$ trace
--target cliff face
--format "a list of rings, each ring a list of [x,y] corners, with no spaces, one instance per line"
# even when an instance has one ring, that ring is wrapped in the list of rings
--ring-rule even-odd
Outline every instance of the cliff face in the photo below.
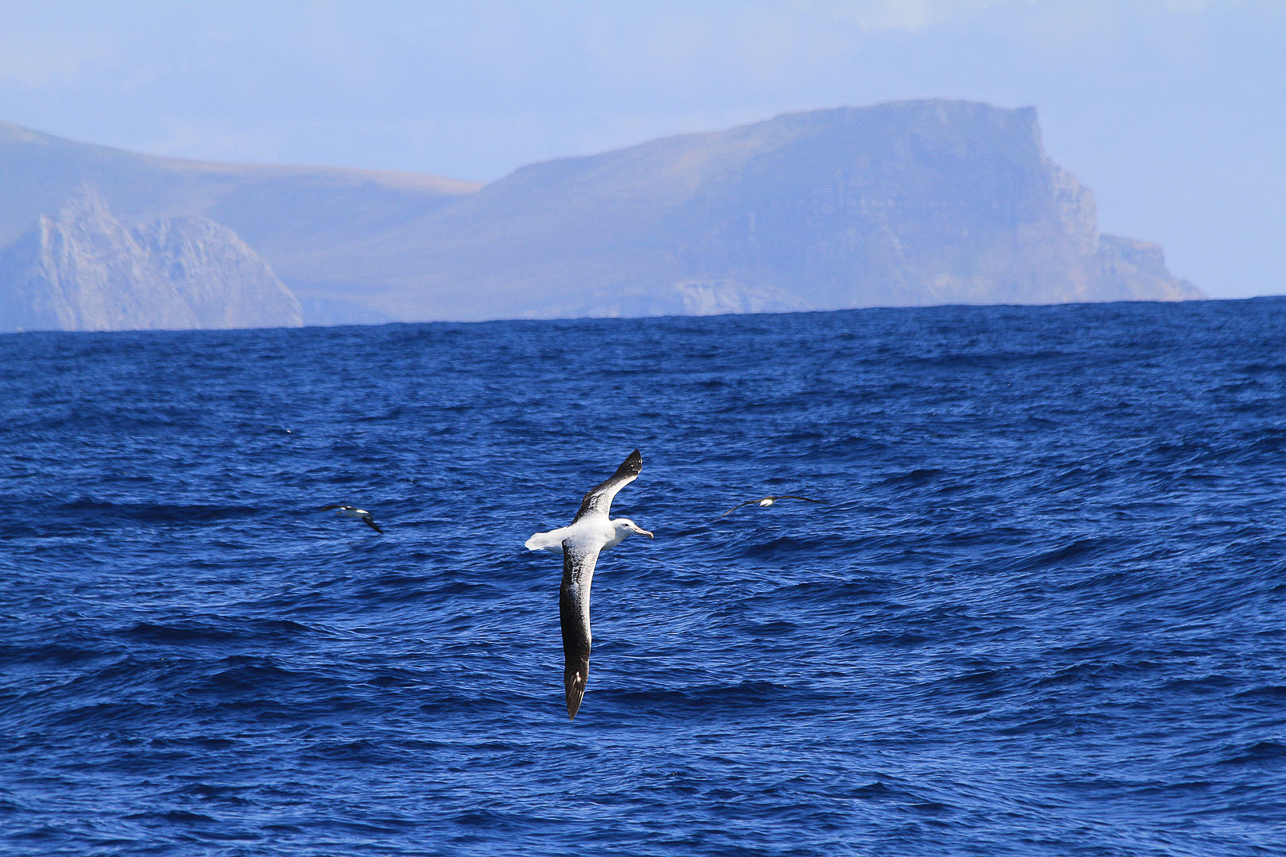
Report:
[[[962,102],[925,102],[792,115],[733,133],[756,152],[741,170],[726,172],[702,183],[684,220],[681,259],[708,278],[770,285],[798,296],[810,308],[963,302],[1056,302],[1093,289],[1093,259],[1098,240],[1092,195],[1071,176],[1046,161],[1033,110],[1008,111]]]
[[[116,220],[99,194],[86,186],[77,192],[55,216],[41,216],[37,225],[0,256],[0,330],[93,330],[226,328],[301,325],[300,304],[265,263],[229,229],[204,218],[166,218],[140,228],[131,228]]]
[[[1120,257],[1121,243],[1099,236],[1093,194],[1044,155],[1034,109],[1006,110],[968,102],[927,101],[793,114],[720,133],[667,138],[616,152],[531,165],[425,218],[392,229],[367,246],[366,266],[350,275],[367,287],[371,303],[394,317],[479,318],[497,313],[531,317],[732,312],[950,303],[1023,303],[1200,297],[1200,293],[1170,276],[1161,262],[1145,270]],[[342,271],[346,262],[337,256],[327,270]]]
[[[155,224],[135,230],[93,212],[47,218],[16,247],[19,271],[0,269],[0,302],[16,281],[43,320],[93,327],[297,324],[297,308],[253,257],[258,252],[305,306],[305,320],[320,323],[710,313],[958,303],[1042,303],[1200,298],[1200,292],[1167,272],[1159,246],[1099,234],[1093,193],[1044,155],[1035,111],[956,101],[917,101],[796,113],[722,132],[668,137],[614,152],[529,165],[485,187],[438,178],[287,167],[249,167],[169,161],[0,128],[0,243],[22,223],[34,223],[33,206],[75,180],[95,185],[125,222]],[[17,309],[0,307],[0,330],[37,323],[10,321]]]

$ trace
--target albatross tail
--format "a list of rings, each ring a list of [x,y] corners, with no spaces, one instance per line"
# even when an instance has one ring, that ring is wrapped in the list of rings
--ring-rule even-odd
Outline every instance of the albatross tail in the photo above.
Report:
[[[530,551],[546,550],[558,553],[563,553],[563,541],[567,527],[563,527],[555,530],[534,534],[524,543],[524,547]]]

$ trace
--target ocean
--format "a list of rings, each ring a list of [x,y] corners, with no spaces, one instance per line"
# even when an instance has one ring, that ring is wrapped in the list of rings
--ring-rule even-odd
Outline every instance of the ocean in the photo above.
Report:
[[[694,318],[422,324],[218,332],[35,333],[0,335],[0,853],[28,855],[1168,855],[1286,854],[1286,298],[1024,307],[952,307]],[[605,479],[637,447],[643,470],[612,507],[651,532],[603,553],[594,578],[589,686],[574,722],[565,713],[558,608],[561,559],[522,548],[530,534],[570,523],[585,490]],[[338,502],[367,508],[384,533],[320,508]],[[741,502],[782,493],[818,499],[737,507]]]

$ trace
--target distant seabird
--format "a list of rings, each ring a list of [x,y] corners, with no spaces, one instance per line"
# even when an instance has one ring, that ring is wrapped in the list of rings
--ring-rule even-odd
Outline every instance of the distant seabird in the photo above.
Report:
[[[777,501],[783,499],[796,499],[816,503],[823,503],[823,501],[796,495],[774,495],[755,500],[749,500],[737,505],[719,517],[726,517],[738,509],[748,505],[757,505],[761,507],[766,507],[771,506]]]
[[[627,518],[609,519],[610,504],[619,490],[636,479],[641,471],[641,455],[636,448],[610,478],[587,492],[572,523],[568,526],[534,535],[525,542],[525,547],[532,551],[545,550],[563,553],[563,574],[559,596],[560,618],[565,660],[565,693],[569,719],[574,719],[586,688],[591,640],[589,611],[592,576],[600,552],[617,545],[632,533],[653,537],[653,533],[642,529]]]
[[[322,507],[322,511],[329,510],[334,510],[337,515],[350,518],[358,519],[378,532],[382,534],[382,530],[375,522],[372,515],[367,511],[351,505],[341,505],[337,504]]]

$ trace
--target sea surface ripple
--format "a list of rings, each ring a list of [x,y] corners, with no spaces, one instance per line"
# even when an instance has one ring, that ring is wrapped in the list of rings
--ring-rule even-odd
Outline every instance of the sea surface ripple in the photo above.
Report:
[[[404,325],[292,330],[0,335],[0,491],[0,852],[16,854],[407,855],[1283,855],[1286,836],[1286,298],[1175,304],[898,309],[730,317]],[[575,723],[564,712],[556,556],[522,550],[529,534],[570,522],[582,495],[638,447],[645,466],[613,508],[656,533],[603,554],[593,588],[594,645],[588,689]],[[349,502],[371,511],[385,535],[319,508]],[[725,511],[766,494],[801,494],[825,503],[787,502]]]

